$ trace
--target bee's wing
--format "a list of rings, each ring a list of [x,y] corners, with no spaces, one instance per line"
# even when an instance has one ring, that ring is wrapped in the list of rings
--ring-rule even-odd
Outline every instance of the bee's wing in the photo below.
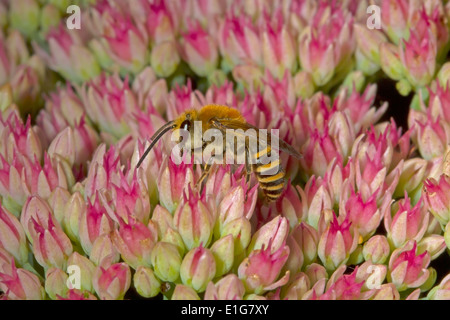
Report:
[[[245,131],[249,129],[253,129],[256,133],[256,138],[258,139],[259,143],[263,143],[267,145],[271,143],[271,134],[265,135],[259,135],[259,131],[260,129],[256,127],[245,122],[238,121],[231,119],[212,119],[210,122],[213,127],[220,130],[221,132],[226,133],[226,129],[232,129],[234,130],[241,129]],[[302,155],[289,144],[283,140],[279,138],[278,149],[281,151],[285,152],[294,157],[298,159],[302,159]],[[239,131],[234,131],[237,136],[240,134]]]

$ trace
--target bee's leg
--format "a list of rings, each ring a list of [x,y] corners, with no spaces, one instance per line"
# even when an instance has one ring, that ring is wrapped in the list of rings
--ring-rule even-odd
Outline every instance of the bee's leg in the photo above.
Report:
[[[206,179],[211,171],[211,169],[213,165],[213,158],[210,158],[210,159],[205,165],[201,176],[197,182],[195,186],[195,189],[200,191],[201,186],[202,182]]]
[[[248,147],[246,147],[245,150],[246,156],[245,154],[246,159],[245,157],[246,163],[245,161],[246,171],[246,184],[249,184],[251,175],[253,171],[253,167],[251,162],[250,155]]]
[[[246,160],[245,164],[246,168],[246,183],[248,186],[248,191],[250,188],[250,182],[251,174],[253,173],[254,165],[251,160],[250,156],[250,152],[248,147],[246,147],[245,150],[246,156]],[[247,201],[248,195],[248,193],[246,193],[245,196],[245,201]]]

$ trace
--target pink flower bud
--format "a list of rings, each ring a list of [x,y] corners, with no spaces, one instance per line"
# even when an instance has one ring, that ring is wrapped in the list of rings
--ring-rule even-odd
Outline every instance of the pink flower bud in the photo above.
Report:
[[[157,205],[154,210],[152,214],[152,217],[150,221],[154,223],[156,225],[158,232],[158,237],[161,239],[169,228],[174,229],[173,218],[173,217],[168,210],[163,207],[159,205]]]
[[[429,270],[425,269],[428,267],[430,260],[429,252],[424,252],[423,254],[417,255],[416,251],[417,245],[415,241],[411,240],[404,247],[397,249],[392,253],[389,264],[388,280],[391,282],[397,287],[398,291],[403,291],[409,288],[416,288],[425,283],[429,276]]]
[[[302,166],[306,169],[307,173],[323,176],[329,163],[335,158],[340,162],[342,162],[342,156],[336,146],[330,134],[328,126],[323,133],[316,130],[310,132],[310,137],[307,143],[303,147],[302,151],[303,157],[301,160]]]
[[[0,206],[0,247],[4,249],[8,252],[13,255],[16,260],[20,265],[24,265],[28,260],[28,252],[25,233],[18,219],[13,215],[6,209]]]
[[[238,277],[234,274],[229,274],[221,279],[215,283],[211,282],[207,286],[205,294],[205,300],[242,300],[245,293],[244,285]]]
[[[344,263],[349,259],[350,255],[356,248],[358,240],[358,233],[356,229],[351,227],[351,223],[347,217],[345,220],[340,223],[339,222],[334,214],[333,219],[323,234],[321,235],[318,246],[318,255],[325,267],[329,270],[334,270]]]
[[[20,217],[20,221],[29,241],[32,242],[31,234],[33,230],[30,230],[29,224],[32,218],[37,221],[47,222],[50,219],[56,220],[53,215],[51,208],[45,200],[38,196],[32,196],[27,199],[25,204],[22,209]],[[58,224],[54,220],[53,224]]]
[[[183,191],[187,189],[188,185],[194,183],[194,173],[192,164],[188,165],[183,162],[177,166],[170,158],[166,158],[166,162],[163,166],[158,181],[159,198],[162,205],[167,208],[170,212],[174,212],[182,200]]]
[[[66,160],[71,166],[86,163],[90,158],[98,144],[99,138],[97,134],[92,127],[88,125],[84,122],[84,118],[82,118],[79,124],[76,125],[75,128],[68,127],[60,132],[51,143],[48,150],[50,156],[57,154]]]
[[[354,29],[355,33],[355,37],[358,48],[365,57],[375,64],[380,65],[380,45],[387,42],[386,36],[379,30],[375,29],[370,29],[366,26],[361,24],[355,24]]]
[[[86,209],[86,203],[83,197],[80,192],[75,192],[69,198],[65,205],[63,216],[62,226],[65,232],[71,240],[77,243],[80,243],[79,236],[79,223],[80,217]]]
[[[427,228],[429,219],[429,214],[423,205],[421,199],[413,208],[411,205],[411,201],[405,193],[405,199],[400,200],[398,203],[394,204],[392,208],[394,213],[392,217],[391,212],[386,212],[385,219],[385,227],[388,234],[388,238],[394,247],[398,248],[404,245],[409,240],[414,240],[418,242],[423,236]]]
[[[279,199],[277,200],[276,205],[277,211],[281,213],[285,217],[288,219],[291,228],[297,225],[299,220],[300,221],[304,219],[303,214],[301,201],[295,189],[289,182],[285,190]]]
[[[215,70],[217,66],[219,58],[218,53],[218,49],[214,39],[202,28],[198,22],[195,24],[188,25],[188,30],[181,39],[181,46],[184,59],[196,74],[203,77],[207,76]]]
[[[344,12],[340,9],[330,11],[327,4],[323,3],[320,8],[314,16],[311,25],[304,29],[299,38],[299,50],[300,62],[304,70],[308,71],[312,76],[316,85],[321,86],[329,82],[339,68],[347,62],[354,50],[355,44],[353,33],[351,26],[353,22],[349,16],[345,16]],[[325,23],[326,20],[331,23]]]
[[[166,107],[166,100],[168,92],[168,87],[167,82],[163,79],[157,79],[156,75],[152,68],[149,66],[144,69],[138,74],[133,82],[132,87],[137,96],[139,106],[147,106],[152,105],[156,110],[162,114]],[[142,135],[142,131],[139,131],[138,135]],[[148,107],[148,111],[152,110]],[[154,116],[158,116],[158,114],[154,114]],[[157,130],[151,130],[154,132]]]
[[[212,245],[210,249],[215,259],[216,265],[216,277],[220,277],[230,271],[233,265],[234,261],[234,241],[233,236],[230,234],[224,237],[223,237],[218,240]]]
[[[33,252],[38,263],[46,269],[52,267],[56,267],[61,269],[65,269],[68,257],[73,252],[73,247],[68,237],[62,230],[60,226],[54,223],[53,218],[49,217],[47,221],[36,221],[32,216],[31,219],[28,223],[30,232],[33,241]]]
[[[115,229],[112,234],[112,239],[114,244],[120,253],[125,262],[133,268],[135,269],[140,265],[148,267],[151,266],[151,252],[153,247],[157,240],[157,235],[156,230],[151,230],[145,226],[142,222],[131,219],[127,222],[121,221],[119,229]]]
[[[44,289],[41,284],[39,278],[33,273],[27,270],[21,268],[17,268],[12,260],[11,270],[11,274],[0,273],[0,288],[6,295],[6,299],[17,300],[45,300],[45,293]]]
[[[80,272],[79,274],[80,278],[80,287],[81,291],[93,291],[92,282],[92,278],[94,274],[96,268],[93,262],[86,257],[81,255],[74,251],[68,259],[67,264],[69,266],[75,266],[79,268]]]
[[[446,275],[442,280],[439,285],[436,286],[428,293],[427,298],[431,300],[448,300],[450,297],[450,275]]]
[[[410,7],[409,1],[405,0],[398,1],[390,0],[384,0],[381,5],[381,9],[384,14],[382,16],[382,27],[389,37],[394,43],[398,43],[401,38],[406,38],[407,27],[409,15]]]
[[[50,28],[55,27],[58,25],[62,18],[61,12],[65,9],[63,8],[60,13],[60,7],[59,9],[56,5],[49,3],[43,7],[41,13],[40,21],[41,25],[41,30],[45,35],[49,30]]]
[[[200,300],[200,298],[195,290],[189,286],[181,284],[177,284],[172,295],[171,300]]]
[[[160,43],[167,40],[172,40],[175,38],[175,34],[177,27],[177,22],[171,9],[170,3],[168,3],[165,1],[158,0],[151,3],[145,1],[141,1],[144,10],[141,11],[143,21],[146,25],[147,31],[149,35],[151,41],[156,44]]]
[[[199,108],[202,106],[197,96],[201,92],[192,89],[192,82],[189,78],[186,85],[180,86],[179,84],[175,84],[174,88],[169,92],[167,99],[167,117],[170,119],[174,119],[182,113],[194,107]]]
[[[217,69],[210,78],[211,80],[211,85],[208,89],[205,94],[205,102],[209,104],[210,103],[230,105],[237,105],[239,97],[234,93],[233,83],[226,79],[218,79],[224,76],[223,71]]]
[[[119,173],[121,171],[120,166],[120,157],[117,149],[112,146],[106,151],[106,144],[101,144],[96,150],[92,158],[88,171],[87,178],[85,182],[85,187],[84,194],[87,199],[91,199],[95,196],[97,191],[104,189],[111,190],[113,185],[120,185],[121,177]]]
[[[94,242],[100,235],[104,234],[109,233],[114,229],[114,225],[112,220],[108,215],[105,208],[100,203],[99,197],[97,192],[97,196],[93,204],[89,199],[88,201],[86,211],[82,212],[79,219],[79,231],[80,241],[84,251],[90,256],[92,248]]]
[[[341,194],[349,188],[349,184],[348,180],[349,176],[353,175],[353,162],[351,158],[345,167],[335,158],[328,166],[323,181],[324,185],[328,191],[332,201],[337,205],[341,200]]]
[[[266,73],[266,74],[262,80],[265,85],[263,95],[264,103],[268,106],[274,106],[278,104],[285,105],[293,110],[296,101],[295,97],[294,84],[293,80],[288,71],[287,71],[278,78],[270,73]],[[281,131],[280,133],[280,138],[283,138]]]
[[[133,277],[133,284],[139,294],[145,298],[149,298],[157,296],[160,292],[161,284],[154,274],[151,268],[145,267],[140,265],[136,270],[136,271]]]
[[[216,273],[216,265],[214,257],[211,251],[200,246],[189,251],[183,259],[180,269],[180,276],[183,284],[190,286],[199,293],[205,291],[208,284],[214,277]]]
[[[402,170],[397,187],[394,193],[394,197],[401,197],[405,191],[409,193],[413,194],[415,189],[421,185],[423,181],[427,174],[428,164],[426,160],[419,158],[412,158],[414,159],[409,159],[404,162],[403,170]]]
[[[101,41],[110,55],[113,61],[117,63],[122,67],[129,71],[136,73],[142,69],[146,62],[147,58],[147,43],[146,34],[135,25],[131,17],[121,12],[118,8],[113,6],[108,2],[99,2],[90,12],[94,15],[94,19],[98,18],[101,19],[102,30],[100,32],[102,36]]]
[[[116,216],[126,221],[129,219],[135,219],[145,224],[148,223],[150,212],[150,204],[147,189],[143,180],[136,175],[134,175],[132,180],[128,182],[126,177],[121,172],[120,185],[113,184],[112,188],[112,196],[114,207],[114,212]]]
[[[65,208],[65,206],[67,203],[71,195],[68,190],[65,189],[60,187],[56,187],[52,192],[50,196],[47,201],[49,204],[53,212],[53,214],[56,219],[60,225],[62,225]]]
[[[220,203],[218,207],[218,217],[219,223],[221,228],[230,221],[243,217],[250,219],[253,213],[256,204],[257,190],[256,185],[250,189],[247,183],[246,185],[245,179],[242,179],[238,182],[232,183],[231,188]]]
[[[0,124],[2,128],[4,128],[0,134],[1,147],[0,148],[0,154],[4,156],[9,163],[12,163],[16,152],[25,156],[32,160],[36,158],[41,161],[43,152],[41,143],[38,136],[31,126],[31,117],[27,117],[27,122],[24,124],[17,114],[11,113],[5,121],[0,118]]]
[[[377,85],[368,85],[362,94],[355,89],[350,92],[342,91],[335,102],[337,109],[343,111],[349,115],[352,124],[353,124],[355,133],[359,132],[368,128],[374,123],[381,119],[381,118],[387,109],[388,105],[387,103],[382,104],[381,106],[377,108],[373,105],[376,97]]]
[[[122,81],[118,75],[108,76],[103,74],[89,82],[84,84],[81,90],[81,94],[82,100],[86,107],[86,110],[90,118],[99,125],[100,129],[109,133],[118,139],[129,133],[130,129],[127,123],[127,119],[135,112],[139,109],[136,96],[129,87],[128,79]]]
[[[328,282],[326,292],[322,295],[320,297],[321,300],[360,300],[362,296],[361,290],[364,284],[364,281],[359,282],[357,278],[356,279],[358,268],[357,268],[350,274],[341,276],[330,284]]]
[[[434,121],[431,116],[428,112],[428,116],[425,122],[416,121],[417,127],[417,142],[420,153],[425,160],[430,160],[435,157],[442,156],[445,152],[446,147],[450,140],[450,126],[444,121],[438,117]]]
[[[152,266],[156,276],[162,281],[173,282],[179,278],[180,274],[180,267],[182,263],[182,258],[177,247],[173,244],[165,242],[157,242],[154,247],[151,253],[151,258]]]
[[[251,225],[248,219],[242,217],[231,221],[223,226],[223,228],[220,233],[220,238],[230,234],[234,237],[234,251],[235,255],[239,255],[239,254],[243,253],[249,244],[251,239]]]
[[[180,236],[179,232],[169,227],[162,236],[160,240],[161,241],[173,244],[176,246],[180,254],[183,255],[186,253],[186,247],[181,236]],[[152,226],[152,222],[149,222],[149,228],[151,224]]]
[[[286,300],[301,300],[302,298],[310,288],[310,281],[306,274],[300,272],[291,283],[288,288],[284,298]]]
[[[287,283],[289,276],[289,271],[280,279],[276,281],[282,268],[287,260],[289,255],[289,246],[281,246],[276,252],[271,252],[271,244],[266,248],[264,248],[253,251],[243,260],[238,269],[239,278],[243,281],[247,292],[254,292],[255,294],[259,294],[269,290],[275,289]]]
[[[352,223],[353,226],[358,229],[358,233],[362,238],[366,239],[374,233],[378,227],[385,213],[389,208],[388,204],[384,205],[382,209],[378,208],[376,200],[377,196],[377,193],[373,194],[370,198],[364,200],[360,192],[356,193],[352,189],[350,196],[345,202],[345,214]]]
[[[311,263],[313,264],[308,265],[305,270],[305,273],[310,281],[311,285],[317,284],[318,283],[323,279],[328,279],[328,275],[326,269],[322,265],[315,263]]]
[[[99,266],[96,270],[93,277],[93,285],[97,293],[102,300],[122,300],[125,294],[128,290],[130,286],[131,282],[131,273],[129,267],[126,263],[117,263],[109,266],[107,264],[105,267]]]
[[[305,98],[303,99],[311,98],[315,92],[315,88],[313,80],[311,75],[305,71],[301,70],[301,71],[297,72],[294,77],[293,79],[294,85],[294,93],[295,91],[297,97],[300,98]]]
[[[264,225],[253,235],[252,240],[247,249],[248,254],[253,251],[261,249],[264,247],[271,250],[271,254],[276,251],[281,247],[284,246],[289,232],[289,225],[287,219],[280,216],[277,216],[269,222]]]
[[[385,283],[387,284],[382,284],[373,297],[373,300],[400,300],[400,295],[395,285],[391,283]]]
[[[390,78],[398,81],[403,79],[404,75],[406,71],[404,70],[405,66],[402,63],[398,49],[395,45],[385,42],[380,45],[379,54],[380,60],[380,64],[382,69]]]
[[[22,188],[28,196],[37,195],[47,200],[51,195],[52,191],[59,187],[67,190],[74,184],[74,177],[70,167],[63,159],[56,155],[51,158],[46,153],[44,156],[44,164],[42,167],[38,160],[31,161],[24,157],[22,158],[23,164],[22,175]]]
[[[204,192],[207,199],[211,197],[215,198],[215,204],[218,205],[225,197],[229,193],[231,185],[230,168],[227,166],[220,166],[212,172],[211,172],[205,184],[204,188]]]
[[[59,27],[51,29],[47,34],[46,39],[49,45],[49,53],[48,53],[34,44],[34,48],[39,55],[45,60],[47,65],[53,70],[59,73],[64,77],[75,83],[80,83],[88,80],[100,74],[100,68],[94,56],[84,45],[76,30],[68,30],[65,25],[61,23]]]
[[[437,45],[435,37],[428,30],[423,37],[419,37],[415,32],[412,32],[408,41],[403,41],[404,43],[400,45],[400,58],[405,68],[407,80],[415,87],[422,87],[427,85],[432,79],[434,75],[436,66]]]
[[[428,108],[433,116],[434,118],[439,116],[442,120],[443,118],[447,123],[450,122],[450,111],[444,106],[450,103],[450,87],[444,82],[446,84],[441,84],[438,82],[435,89],[429,90],[430,95],[429,99]]]
[[[307,212],[307,217],[306,221],[311,227],[318,228],[319,221],[323,211],[327,209],[332,209],[333,204],[329,193],[321,178],[317,178],[314,176],[312,176],[305,186],[304,190],[297,188],[301,197],[302,203],[307,205],[302,209]]]
[[[254,64],[241,64],[237,65],[232,69],[232,73],[233,77],[240,86],[245,89],[252,93],[259,92],[259,90],[263,85],[263,80],[264,74],[261,68]]]
[[[227,68],[227,71],[235,66],[245,62],[257,64],[259,67],[262,63],[262,54],[260,38],[260,33],[257,27],[253,24],[248,16],[243,15],[237,16],[231,14],[226,16],[224,20],[221,24],[218,31],[218,39],[220,51],[225,60]]]
[[[445,240],[443,236],[435,234],[434,234],[427,237],[424,237],[418,244],[417,250],[419,254],[424,252],[427,251],[430,255],[431,260],[433,260],[440,256],[444,251],[446,249]]]
[[[424,199],[429,208],[429,210],[433,215],[442,225],[446,225],[450,220],[450,177],[444,174],[440,176],[438,181],[432,178],[425,181],[423,189],[424,193]]]
[[[51,268],[47,270],[45,278],[45,291],[53,301],[59,296],[67,296],[69,289],[66,284],[69,275],[62,270],[58,268]]]
[[[372,237],[365,243],[364,242],[363,253],[364,258],[366,261],[370,261],[374,264],[383,264],[389,256],[390,250],[389,244],[386,237],[381,235],[376,235]]]
[[[65,88],[59,87],[56,92],[51,93],[46,99],[45,108],[40,111],[37,117],[36,122],[43,131],[48,141],[52,141],[56,136],[60,132],[68,125],[73,126],[77,123],[79,123],[85,113],[83,104],[77,95],[73,91],[69,84]]]
[[[2,72],[0,76],[0,85],[5,84],[15,73],[19,65],[27,63],[30,55],[24,38],[22,35],[22,33],[17,30],[10,30],[9,35],[4,37],[3,33],[0,33],[0,69]]]
[[[346,159],[350,156],[352,147],[356,136],[354,129],[354,126],[351,122],[351,117],[347,113],[338,111],[332,114],[329,123],[329,133],[333,138],[334,144],[337,148],[338,152]]]
[[[301,270],[303,265],[304,265],[304,260],[303,253],[301,250],[300,246],[297,242],[293,235],[289,235],[286,240],[286,243],[289,248],[289,255],[287,260],[282,270],[282,272],[287,271],[291,274],[295,275],[296,274]]]
[[[11,262],[14,260],[14,257],[7,251],[1,247],[0,248],[0,273],[2,273],[10,275],[12,274]]]
[[[94,264],[98,266],[101,265],[104,259],[109,259],[113,263],[117,263],[120,259],[120,254],[114,245],[110,235],[105,233],[96,238],[92,245],[92,248],[89,256],[90,260],[94,262]]]
[[[97,299],[92,293],[88,292],[81,292],[80,290],[74,289],[70,289],[68,292],[66,297],[63,297],[59,295],[56,296],[58,300],[97,300]]]
[[[31,104],[35,103],[40,101],[41,81],[40,76],[37,70],[30,65],[32,61],[31,58],[27,65],[20,65],[17,69],[15,73],[10,80],[10,84],[12,89],[14,100],[20,107],[26,108],[27,112],[36,112],[32,108]],[[33,56],[35,63],[42,65],[44,63],[37,56]]]
[[[295,44],[294,40],[282,16],[282,12],[278,10],[275,15],[276,23],[271,23],[267,17],[264,23],[264,28],[261,35],[262,43],[263,62],[266,67],[272,74],[275,78],[282,78],[287,70],[290,73],[294,72],[297,67]]]
[[[9,13],[9,18],[12,28],[18,30],[24,34],[29,37],[33,36],[37,31],[39,27],[39,22],[40,10],[38,1],[34,0],[20,0],[10,4]],[[25,15],[28,19],[24,19]]]
[[[303,254],[304,261],[304,265],[307,266],[316,260],[317,254],[317,248],[319,240],[319,235],[316,229],[315,229],[305,222],[302,222],[293,229],[291,233]]]
[[[188,186],[188,192],[183,194],[184,200],[177,208],[174,214],[174,224],[181,236],[188,250],[198,247],[202,242],[204,246],[207,246],[211,240],[214,220],[213,216],[207,207],[204,199],[200,197],[197,193],[192,191],[192,189]]]
[[[156,45],[152,50],[150,58],[150,62],[151,66],[155,72],[159,77],[168,77],[174,73],[178,66],[180,62],[180,58],[177,47],[175,41],[166,41]]]

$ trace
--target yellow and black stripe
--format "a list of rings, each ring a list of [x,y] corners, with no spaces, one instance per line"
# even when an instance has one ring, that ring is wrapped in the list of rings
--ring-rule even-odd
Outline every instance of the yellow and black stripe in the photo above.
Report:
[[[278,159],[267,164],[261,164],[260,157],[267,154],[270,155],[270,146],[268,146],[255,154],[256,162],[253,166],[253,170],[255,173],[260,185],[260,187],[263,191],[265,196],[269,202],[277,200],[281,195],[283,191],[285,184],[285,173],[281,165],[281,161],[278,157]],[[278,168],[275,170],[276,166]]]

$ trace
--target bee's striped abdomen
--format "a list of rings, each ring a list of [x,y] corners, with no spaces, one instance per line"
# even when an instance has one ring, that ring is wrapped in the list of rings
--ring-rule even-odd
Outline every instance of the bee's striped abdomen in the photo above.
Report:
[[[280,158],[267,164],[263,164],[259,161],[260,157],[269,153],[270,153],[270,148],[268,145],[264,150],[260,150],[255,156],[257,161],[253,168],[259,182],[260,186],[264,193],[268,201],[275,201],[279,198],[283,191],[285,183],[285,173],[282,168]]]

